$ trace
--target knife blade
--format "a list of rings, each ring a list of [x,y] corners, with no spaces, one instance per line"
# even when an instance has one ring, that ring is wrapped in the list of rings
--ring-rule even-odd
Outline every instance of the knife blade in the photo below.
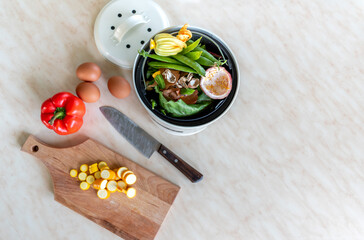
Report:
[[[99,109],[105,117],[116,130],[132,145],[141,153],[148,158],[156,151],[159,153],[174,166],[181,172],[192,182],[197,182],[202,180],[203,176],[200,172],[195,169],[158,141],[135,123],[124,114],[118,110],[112,107],[108,106],[103,106]]]

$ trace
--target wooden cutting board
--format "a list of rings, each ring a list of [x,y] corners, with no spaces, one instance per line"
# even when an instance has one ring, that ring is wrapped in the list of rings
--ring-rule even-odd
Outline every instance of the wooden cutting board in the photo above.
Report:
[[[50,172],[53,180],[55,200],[98,224],[119,236],[125,239],[154,239],[180,188],[170,182],[151,172],[139,165],[93,140],[89,139],[78,145],[67,148],[55,148],[47,145],[37,140],[34,136],[30,135],[22,147],[22,151],[29,153],[40,159],[46,165]],[[104,200],[99,199],[96,194],[96,190],[91,188],[86,191],[82,191],[79,187],[80,182],[75,178],[70,177],[69,172],[72,168],[79,169],[80,165],[84,163],[90,164],[101,160],[106,161],[110,168],[113,169],[119,166],[124,166],[132,170],[137,177],[137,181],[133,186],[137,191],[137,196],[129,200],[125,194],[117,192],[112,194],[108,199]]]

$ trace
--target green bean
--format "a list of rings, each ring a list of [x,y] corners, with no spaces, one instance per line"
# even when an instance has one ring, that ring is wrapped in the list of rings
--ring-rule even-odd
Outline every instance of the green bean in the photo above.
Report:
[[[194,61],[183,55],[178,54],[173,56],[172,57],[184,64],[194,69],[199,75],[204,76],[205,76],[205,71],[203,67],[198,63],[195,61]]]
[[[148,53],[144,50],[140,51],[137,52],[142,56],[146,58],[148,57],[159,61],[164,62],[178,64],[180,63],[176,60],[170,57],[157,55],[158,54],[152,54]]]
[[[192,51],[190,52],[185,54],[185,56],[191,59],[192,60],[196,60],[200,58],[202,53],[202,51]]]
[[[188,47],[190,45],[194,42],[192,40],[188,40],[186,43]]]
[[[218,61],[214,56],[204,49],[200,47],[196,47],[195,50],[204,52],[202,54],[203,58],[204,57],[215,63],[215,62],[219,62]]]
[[[193,50],[198,46],[202,38],[201,36],[200,38],[196,40],[196,41],[192,43],[182,50],[183,51],[179,53],[183,55],[185,54],[192,51]]]
[[[153,62],[149,62],[148,65],[155,68],[165,68],[172,69],[185,72],[196,73],[197,75],[197,72],[193,69],[189,67],[178,64],[166,63],[155,61],[151,61]]]
[[[196,61],[201,65],[203,66],[207,66],[209,67],[214,65],[214,62],[213,62],[207,58],[202,56]]]

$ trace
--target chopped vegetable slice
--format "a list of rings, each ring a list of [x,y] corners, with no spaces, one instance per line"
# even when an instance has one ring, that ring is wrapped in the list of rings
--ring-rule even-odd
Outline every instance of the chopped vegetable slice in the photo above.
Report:
[[[129,174],[128,174],[124,177],[125,181],[128,185],[131,185],[135,183],[137,179],[135,175],[136,174],[131,173]]]
[[[118,192],[122,192],[126,190],[127,184],[123,181],[118,181],[117,184],[117,190]]]
[[[134,173],[130,170],[126,170],[128,171],[124,171],[121,176],[121,178],[125,183],[125,177],[129,174]]]
[[[107,190],[111,192],[111,193],[116,192],[117,188],[117,182],[113,180],[112,180],[108,182],[107,185]]]
[[[82,172],[78,174],[78,179],[81,181],[85,181],[87,176],[88,175],[84,172]]]
[[[95,172],[94,175],[95,179],[100,179],[101,177],[101,172],[99,171]]]
[[[88,175],[86,178],[86,182],[90,184],[93,184],[94,180],[95,182],[95,177],[92,175]]]
[[[120,180],[120,176],[119,178],[117,174],[118,168],[112,170],[116,173],[115,179],[116,181]]]
[[[132,187],[130,187],[126,190],[126,194],[128,198],[132,198],[136,196],[136,189]]]
[[[97,196],[101,199],[105,199],[109,198],[110,194],[110,192],[104,189],[101,189],[97,191]]]
[[[115,179],[116,174],[115,173],[115,172],[109,169],[104,169],[106,170],[102,170],[101,173],[101,178],[104,179],[111,180]]]
[[[70,176],[73,177],[77,177],[78,173],[79,172],[75,169],[71,169],[70,172]]]
[[[98,163],[98,168],[101,170],[103,167],[107,167],[107,163],[103,161],[102,161]]]
[[[92,174],[98,171],[99,169],[98,170],[98,165],[99,164],[95,163],[89,166],[89,170],[90,174]]]
[[[90,188],[90,184],[86,182],[82,181],[84,182],[81,182],[80,187],[82,190],[88,190]]]
[[[121,178],[122,178],[122,174],[125,173],[123,172],[128,170],[128,168],[124,167],[120,167],[117,172],[118,177]]]
[[[88,165],[86,164],[82,164],[80,167],[81,172],[87,172],[88,168]]]
[[[105,189],[107,185],[108,181],[103,179],[99,179],[95,180],[93,184],[93,188],[98,190],[99,189]]]

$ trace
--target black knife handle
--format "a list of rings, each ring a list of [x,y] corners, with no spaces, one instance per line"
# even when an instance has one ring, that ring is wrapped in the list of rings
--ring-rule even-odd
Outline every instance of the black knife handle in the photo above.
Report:
[[[191,182],[195,183],[203,179],[203,175],[183,160],[166,147],[162,144],[161,145],[158,150],[159,153],[173,165],[188,178]]]

